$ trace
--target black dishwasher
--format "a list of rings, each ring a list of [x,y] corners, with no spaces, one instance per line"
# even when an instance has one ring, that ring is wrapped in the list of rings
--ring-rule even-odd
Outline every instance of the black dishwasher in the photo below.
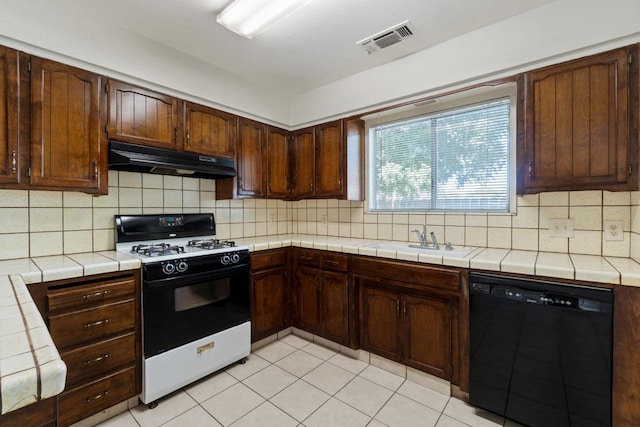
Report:
[[[526,425],[535,427],[578,426],[611,426],[612,342],[613,300],[612,290],[476,273],[470,274],[470,403]]]

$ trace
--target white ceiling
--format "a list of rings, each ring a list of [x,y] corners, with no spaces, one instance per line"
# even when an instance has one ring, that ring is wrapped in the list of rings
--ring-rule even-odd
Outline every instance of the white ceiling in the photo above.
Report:
[[[275,90],[284,95],[296,95],[377,66],[412,54],[461,35],[551,2],[550,0],[314,0],[298,11],[251,40],[244,39],[216,23],[216,15],[228,1],[222,0],[69,0],[74,6],[95,14],[96,18],[136,33],[223,69],[259,86]],[[414,37],[370,55],[355,42],[409,19],[418,32]]]

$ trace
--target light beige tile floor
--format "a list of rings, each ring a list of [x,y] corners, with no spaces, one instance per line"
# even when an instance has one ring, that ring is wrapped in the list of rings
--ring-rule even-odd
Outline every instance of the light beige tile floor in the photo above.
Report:
[[[446,395],[364,362],[349,357],[294,335],[289,335],[252,353],[245,364],[237,364],[203,379],[159,400],[158,406],[150,410],[143,404],[98,425],[102,427],[171,427],[175,426],[202,427],[230,426],[235,427],[357,427],[362,426],[415,427],[517,426],[493,414],[475,408],[460,400]]]

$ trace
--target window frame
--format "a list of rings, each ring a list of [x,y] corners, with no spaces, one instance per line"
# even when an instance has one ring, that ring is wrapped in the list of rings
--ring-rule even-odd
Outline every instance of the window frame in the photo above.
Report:
[[[442,213],[483,213],[494,214],[516,213],[516,200],[517,122],[518,113],[517,82],[509,82],[493,86],[482,86],[460,91],[455,93],[422,101],[392,109],[367,115],[361,118],[365,121],[365,177],[364,181],[365,199],[365,213],[414,213],[419,212]],[[406,208],[398,209],[375,209],[371,208],[372,168],[370,161],[370,152],[371,148],[370,133],[371,127],[416,119],[427,115],[444,113],[448,111],[480,104],[503,98],[509,98],[510,102],[509,113],[509,134],[507,172],[507,183],[508,205],[507,209],[446,209],[428,208],[410,209]]]

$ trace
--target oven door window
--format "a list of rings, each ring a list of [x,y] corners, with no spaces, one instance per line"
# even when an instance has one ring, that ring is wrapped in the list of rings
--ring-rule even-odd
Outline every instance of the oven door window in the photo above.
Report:
[[[195,279],[185,278],[164,286],[145,287],[143,293],[143,329],[144,353],[147,358],[221,331],[248,321],[250,316],[249,277],[248,272],[237,272],[231,276],[219,277],[214,276]]]

